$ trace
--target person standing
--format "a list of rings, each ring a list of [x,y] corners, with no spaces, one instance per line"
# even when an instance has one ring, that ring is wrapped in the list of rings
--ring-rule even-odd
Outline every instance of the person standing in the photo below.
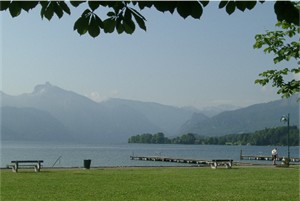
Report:
[[[274,148],[272,151],[272,157],[273,165],[276,165],[276,160],[278,156],[277,149],[278,148]]]

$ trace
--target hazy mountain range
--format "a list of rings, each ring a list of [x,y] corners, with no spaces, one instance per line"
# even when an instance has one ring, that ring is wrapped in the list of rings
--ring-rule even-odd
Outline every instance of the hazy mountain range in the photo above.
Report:
[[[49,83],[37,85],[32,92],[16,96],[11,96],[1,92],[1,134],[2,140],[34,140],[38,141],[45,140],[59,141],[63,140],[87,142],[108,143],[113,143],[126,142],[130,136],[145,133],[152,133],[163,132],[168,136],[175,136],[184,133],[190,132],[205,135],[219,135],[231,133],[253,131],[257,129],[282,125],[279,121],[282,114],[291,113],[291,124],[299,125],[299,105],[295,99],[287,100],[280,100],[268,103],[260,104],[231,111],[223,112],[211,111],[218,115],[210,117],[212,113],[206,110],[206,115],[194,108],[181,108],[154,103],[119,99],[112,99],[99,103],[95,102],[88,98],[73,92],[62,89]]]
[[[163,132],[167,134],[173,134],[178,131],[181,125],[190,118],[194,111],[190,109],[185,109],[153,103],[115,99],[111,99],[107,101],[100,103],[95,102],[84,96],[60,88],[49,83],[36,86],[33,92],[16,96],[10,96],[1,92],[2,120],[2,139],[21,139],[20,136],[24,135],[23,139],[39,139],[46,135],[42,130],[39,137],[35,134],[41,125],[41,121],[50,123],[42,126],[49,131],[52,129],[53,134],[47,138],[54,140],[58,140],[57,135],[62,135],[61,138],[63,138],[64,133],[72,139],[77,140],[107,142],[126,142],[129,136],[147,132],[151,133],[158,132]],[[36,121],[36,128],[33,126]],[[19,114],[18,118],[14,117]]]
[[[273,101],[268,103],[264,103],[252,105],[248,107],[243,108],[231,111],[226,111],[214,116],[210,118],[206,118],[201,113],[199,114],[195,113],[192,118],[183,124],[180,130],[180,133],[194,133],[202,135],[211,136],[218,136],[228,134],[234,134],[251,132],[259,130],[266,128],[271,128],[280,126],[284,126],[284,122],[280,122],[281,117],[284,115],[290,114],[290,125],[297,125],[299,128],[299,102],[296,101],[298,97],[294,96],[292,98]]]

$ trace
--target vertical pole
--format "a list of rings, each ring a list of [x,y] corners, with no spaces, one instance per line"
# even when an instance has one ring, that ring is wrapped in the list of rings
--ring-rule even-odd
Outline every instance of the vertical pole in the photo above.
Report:
[[[289,143],[289,124],[290,116],[288,112],[287,123],[287,139],[288,153],[288,160],[290,160],[290,156]]]
[[[16,162],[15,167],[15,171],[18,172],[18,162]]]
[[[290,115],[289,112],[287,116],[285,115],[282,116],[281,121],[285,123],[286,121],[287,123],[287,141],[288,155],[287,159],[285,163],[288,167],[289,166],[290,156],[289,141],[289,131],[290,119]]]
[[[240,160],[244,159],[242,157],[242,148],[240,151]]]

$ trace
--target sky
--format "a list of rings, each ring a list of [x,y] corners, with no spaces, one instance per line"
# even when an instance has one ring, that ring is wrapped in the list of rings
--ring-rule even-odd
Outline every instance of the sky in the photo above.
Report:
[[[273,63],[272,55],[264,54],[262,49],[253,49],[254,38],[256,34],[275,29],[276,18],[273,8],[274,2],[259,3],[253,10],[242,12],[238,10],[229,16],[224,9],[218,9],[218,2],[211,2],[204,10],[200,21],[189,17],[185,20],[176,13],[161,13],[153,9],[146,9],[141,11],[147,20],[146,24],[147,28],[146,32],[138,28],[132,35],[114,33],[110,34],[101,33],[99,37],[93,38],[87,35],[81,36],[73,29],[73,24],[87,6],[80,6],[79,10],[73,8],[70,16],[66,14],[59,20],[55,15],[50,22],[46,19],[41,19],[38,8],[27,13],[23,11],[19,17],[12,18],[8,11],[0,13],[1,19],[1,91],[11,95],[16,95],[32,92],[35,86],[46,82],[88,97],[98,102],[112,98],[118,98],[159,103],[178,107],[191,106],[198,108],[228,104],[243,107],[258,103],[281,99],[270,85],[264,87],[254,84],[255,79],[259,78],[258,74],[268,69],[277,68]]]

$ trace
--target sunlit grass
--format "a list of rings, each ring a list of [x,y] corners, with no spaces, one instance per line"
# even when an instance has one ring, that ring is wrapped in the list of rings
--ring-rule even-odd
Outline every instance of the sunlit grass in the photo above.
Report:
[[[103,200],[131,200],[151,200],[155,201],[170,200],[231,200],[247,200],[251,201],[260,200],[278,200],[299,201],[299,168],[243,168],[235,167],[231,169],[189,168],[135,168],[113,169],[99,169],[83,170],[79,169],[59,170],[42,170],[39,174],[32,171],[21,171],[17,174],[7,170],[1,170],[1,201],[26,200],[52,200],[71,201],[80,200],[84,201]]]

